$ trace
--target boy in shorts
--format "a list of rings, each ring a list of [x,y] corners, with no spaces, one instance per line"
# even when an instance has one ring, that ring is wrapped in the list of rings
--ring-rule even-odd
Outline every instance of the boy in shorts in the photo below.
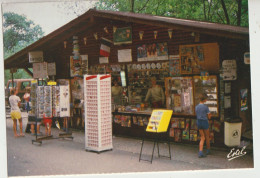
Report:
[[[9,97],[9,101],[11,108],[11,114],[10,114],[13,121],[13,126],[14,136],[16,137],[20,136],[24,136],[23,132],[22,121],[21,113],[20,108],[19,108],[21,104],[21,100],[20,99],[16,94],[15,90],[11,90],[11,96]],[[17,134],[17,120],[19,121],[20,129],[20,134],[21,135]]]
[[[195,110],[197,118],[197,125],[201,137],[199,145],[199,151],[198,156],[199,158],[206,157],[206,155],[210,153],[210,147],[209,130],[209,124],[208,119],[211,119],[211,114],[208,107],[204,104],[207,100],[207,94],[204,93],[199,95],[200,102],[195,108]],[[206,143],[207,151],[205,156],[203,153],[203,147],[205,140],[206,138]]]

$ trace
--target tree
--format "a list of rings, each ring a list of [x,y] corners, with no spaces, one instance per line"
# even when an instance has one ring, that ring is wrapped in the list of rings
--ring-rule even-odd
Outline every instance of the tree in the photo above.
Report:
[[[104,10],[121,11],[150,14],[161,16],[166,16],[187,19],[205,21],[227,24],[233,25],[244,26],[248,27],[248,0],[199,0],[195,1],[187,0],[163,0],[165,1],[157,0],[127,0],[129,1],[121,0],[100,0],[96,5],[97,9]]]
[[[16,14],[11,12],[9,12],[3,14],[3,32],[4,48],[5,52],[10,51],[14,53],[23,48],[34,42],[42,37],[44,33],[43,33],[42,29],[39,25],[35,25],[33,21],[27,19],[25,16]]]
[[[4,57],[5,59],[26,47],[41,38],[44,34],[44,33],[39,25],[35,25],[33,21],[27,19],[24,15],[20,15],[10,12],[3,14],[3,31],[4,53]],[[14,74],[14,78],[30,78],[30,74],[29,76],[28,73],[21,69],[20,69]],[[7,82],[11,77],[11,76],[8,70],[5,70],[5,82]]]

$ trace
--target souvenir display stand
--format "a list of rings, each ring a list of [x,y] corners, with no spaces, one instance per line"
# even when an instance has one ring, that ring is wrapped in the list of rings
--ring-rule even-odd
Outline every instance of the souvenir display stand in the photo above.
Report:
[[[112,125],[111,102],[111,75],[84,75],[84,85],[85,117],[85,149],[89,151],[100,152],[107,150],[112,150],[113,146],[112,145]]]
[[[171,154],[170,143],[168,139],[169,156],[160,155],[159,147],[160,135],[162,133],[163,133],[167,132],[169,124],[172,114],[173,111],[171,110],[153,110],[153,111],[149,120],[148,127],[147,125],[146,132],[154,133],[154,137],[153,142],[154,140],[152,155],[150,160],[144,159],[142,159],[142,154],[145,137],[146,136],[143,136],[141,150],[140,149],[139,161],[140,163],[140,160],[152,162],[154,153],[155,145],[156,143],[158,152],[158,157],[165,157],[171,159]]]
[[[68,86],[56,86],[56,82],[48,82],[48,85],[37,86],[39,82],[32,82],[31,92],[32,110],[30,114],[30,116],[35,116],[36,126],[39,119],[56,119],[55,123],[58,128],[60,129],[60,127],[59,123],[57,119],[59,117],[70,117],[70,110],[69,103],[70,99],[69,88]],[[36,133],[36,136],[35,140],[32,140],[32,144],[36,142],[37,143],[42,144],[42,140],[54,139],[55,138],[51,135],[39,137],[38,137]],[[69,138],[74,139],[68,131],[65,133],[61,133],[59,134],[59,138]]]
[[[45,118],[52,118],[52,99],[51,95],[52,90],[51,86],[39,86],[39,80],[35,81],[37,82],[32,82],[31,92],[32,110],[30,114],[31,116],[35,117],[36,127],[38,122],[40,118],[41,120]],[[53,137],[52,135],[48,136],[44,136],[38,137],[36,133],[36,137],[35,140],[32,140],[32,144],[36,142],[37,143],[42,144],[42,140],[52,139]],[[41,82],[43,85],[43,80]]]
[[[70,116],[70,94],[69,87],[68,85],[64,86],[60,85],[61,86],[53,86],[53,116],[57,118],[57,117],[64,118],[69,118]],[[59,133],[59,138],[68,138],[73,139],[72,134],[73,133],[69,131],[69,126],[65,131],[64,133]],[[63,122],[67,122],[66,124],[68,127],[68,119],[65,119],[67,120]]]

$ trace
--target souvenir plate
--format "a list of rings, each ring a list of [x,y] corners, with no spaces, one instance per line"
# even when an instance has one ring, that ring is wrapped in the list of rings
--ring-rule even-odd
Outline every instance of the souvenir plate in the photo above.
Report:
[[[132,69],[136,69],[137,65],[136,67],[136,64],[133,64],[132,67]]]
[[[142,64],[142,69],[146,69],[146,64]]]
[[[155,63],[152,63],[151,66],[152,69],[155,69],[156,67]]]
[[[150,69],[151,67],[150,63],[147,63],[146,66],[147,69]]]
[[[140,64],[136,64],[138,65],[136,66],[139,71],[141,69],[141,65]]]
[[[159,63],[156,64],[157,69],[161,69],[161,64]]]

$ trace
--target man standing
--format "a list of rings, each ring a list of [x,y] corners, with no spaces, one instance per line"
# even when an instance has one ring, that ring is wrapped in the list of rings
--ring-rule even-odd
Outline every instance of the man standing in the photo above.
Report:
[[[161,86],[157,85],[156,83],[156,79],[157,78],[153,77],[151,79],[151,84],[152,84],[151,88],[149,88],[147,93],[146,96],[145,100],[146,104],[150,99],[151,101],[152,107],[155,108],[162,108],[165,103],[165,97],[164,92]]]
[[[15,90],[11,90],[11,96],[9,97],[9,101],[11,108],[11,117],[13,121],[13,126],[14,136],[16,137],[20,136],[24,136],[23,132],[21,112],[19,106],[20,108],[21,101],[19,97],[17,96],[16,95],[16,94]],[[21,135],[17,134],[17,120],[19,121],[20,129],[20,134]]]

